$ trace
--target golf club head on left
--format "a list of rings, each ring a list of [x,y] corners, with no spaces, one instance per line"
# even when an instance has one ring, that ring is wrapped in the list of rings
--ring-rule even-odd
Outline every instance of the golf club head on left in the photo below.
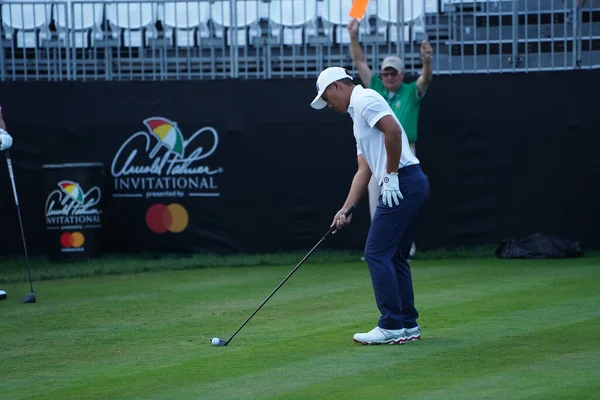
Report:
[[[36,303],[36,298],[35,294],[31,293],[22,298],[20,301],[20,303],[24,304],[25,303]]]
[[[211,344],[214,346],[225,346],[229,343],[228,342],[222,339],[218,338],[214,338],[211,340]]]

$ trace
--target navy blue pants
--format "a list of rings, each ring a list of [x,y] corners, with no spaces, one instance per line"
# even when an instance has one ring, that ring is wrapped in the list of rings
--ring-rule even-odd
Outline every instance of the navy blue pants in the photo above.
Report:
[[[404,198],[400,200],[400,205],[391,207],[383,205],[381,195],[378,206],[372,220],[365,248],[365,260],[368,265],[373,285],[376,302],[381,315],[378,324],[380,328],[389,329],[414,328],[417,324],[418,313],[414,303],[414,293],[410,268],[407,260],[418,220],[429,199],[429,181],[418,164],[399,169],[399,188]]]

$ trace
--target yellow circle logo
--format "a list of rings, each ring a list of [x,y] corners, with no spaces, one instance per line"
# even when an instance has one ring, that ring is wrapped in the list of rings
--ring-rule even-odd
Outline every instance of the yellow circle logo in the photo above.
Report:
[[[189,216],[187,210],[181,205],[177,203],[172,203],[166,206],[163,204],[155,204],[149,207],[146,213],[145,217],[148,228],[155,233],[164,233],[168,231],[175,233],[179,233],[183,231],[187,228],[189,221]]]
[[[61,235],[60,239],[61,245],[65,248],[77,248],[82,247],[85,242],[85,238],[81,232],[66,232]]]

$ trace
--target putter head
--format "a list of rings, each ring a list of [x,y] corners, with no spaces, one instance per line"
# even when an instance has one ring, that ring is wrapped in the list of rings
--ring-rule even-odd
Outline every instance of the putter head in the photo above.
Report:
[[[29,293],[29,294],[23,297],[20,301],[20,303],[36,303],[36,297],[34,293]]]
[[[225,346],[229,343],[228,342],[222,339],[218,338],[212,338],[211,343],[214,346]]]

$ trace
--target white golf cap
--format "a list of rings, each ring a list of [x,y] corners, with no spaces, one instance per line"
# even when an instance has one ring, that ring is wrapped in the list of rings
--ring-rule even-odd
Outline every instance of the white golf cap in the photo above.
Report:
[[[321,72],[318,77],[316,85],[317,95],[311,103],[310,105],[315,109],[321,109],[327,106],[327,104],[321,97],[326,88],[332,83],[343,79],[348,78],[352,79],[351,75],[343,68],[339,67],[329,67]]]
[[[382,71],[386,69],[387,68],[392,68],[399,72],[401,72],[404,70],[404,66],[403,62],[399,57],[393,56],[389,56],[385,58],[384,59],[382,63],[381,68]]]

